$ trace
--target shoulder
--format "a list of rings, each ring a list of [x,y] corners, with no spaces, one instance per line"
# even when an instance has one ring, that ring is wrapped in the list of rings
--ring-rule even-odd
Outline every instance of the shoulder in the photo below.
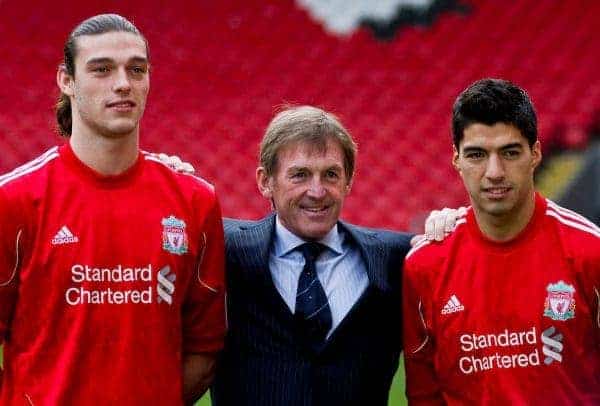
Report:
[[[173,169],[161,161],[156,157],[153,154],[143,151],[142,156],[146,163],[152,175],[151,176],[156,179],[162,179],[166,182],[177,185],[177,186],[185,191],[189,191],[195,194],[199,194],[205,197],[214,198],[216,193],[213,185],[204,179],[196,175],[179,172]]]
[[[223,223],[225,234],[231,236],[236,233],[246,231],[255,227],[259,225],[263,220],[245,220],[239,219],[229,218],[223,217]]]
[[[22,214],[23,216],[35,207],[36,203],[42,199],[48,189],[47,186],[47,181],[59,156],[58,147],[53,147],[38,157],[22,165],[7,173],[0,176],[0,202],[1,210],[5,213]],[[59,175],[55,178],[55,182],[61,182],[63,178]]]
[[[266,239],[271,237],[274,230],[274,214],[271,214],[259,220],[247,220],[228,218],[224,218],[223,221],[224,230],[226,241],[230,244],[241,245],[252,244],[260,240]]]
[[[366,240],[375,240],[390,249],[403,249],[407,251],[410,249],[410,240],[414,235],[409,233],[393,231],[391,230],[365,227],[345,222],[340,222],[341,227],[351,234],[352,237],[360,243]]]
[[[29,185],[30,181],[45,173],[48,168],[51,167],[59,156],[58,147],[55,146],[45,152],[36,158],[18,167],[11,171],[0,176],[0,188],[6,191],[20,188],[20,187]]]
[[[560,206],[547,198],[546,218],[548,223],[557,230],[561,241],[565,246],[567,254],[580,259],[586,258],[595,260],[600,262],[600,227],[580,214]]]
[[[437,269],[448,257],[450,252],[456,248],[464,238],[467,233],[466,220],[465,215],[457,220],[455,229],[442,241],[430,241],[423,238],[414,245],[408,253],[406,257],[406,268],[408,273],[417,272],[416,269]]]

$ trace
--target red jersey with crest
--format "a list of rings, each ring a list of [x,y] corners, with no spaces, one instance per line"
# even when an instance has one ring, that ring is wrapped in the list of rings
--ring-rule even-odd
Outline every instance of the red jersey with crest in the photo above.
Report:
[[[577,405],[600,404],[600,229],[584,218],[536,194],[536,204],[533,216],[526,228],[513,240],[503,243],[489,241],[479,230],[472,209],[458,222],[456,230],[442,243],[420,243],[408,254],[404,270],[404,336],[407,394],[410,404],[489,405],[507,404],[516,405],[546,404]]]
[[[197,177],[177,173],[147,154],[141,153],[133,167],[119,176],[101,176],[82,163],[68,145],[51,149],[40,157],[0,178],[0,342],[4,340],[4,370],[1,382],[0,405],[69,405],[173,405],[182,404],[182,357],[187,353],[213,353],[222,348],[225,330],[223,232],[219,205],[212,186]]]

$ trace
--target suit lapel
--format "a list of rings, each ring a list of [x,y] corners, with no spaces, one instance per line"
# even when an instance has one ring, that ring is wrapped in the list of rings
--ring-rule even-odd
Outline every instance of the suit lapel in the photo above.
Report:
[[[387,271],[389,253],[385,248],[383,242],[377,237],[376,233],[345,223],[339,222],[340,229],[349,234],[353,241],[359,249],[364,262],[369,280],[369,284],[361,296],[352,307],[327,341],[323,349],[331,347],[338,339],[337,337],[341,335],[355,316],[356,313],[360,311],[361,307],[367,305],[367,303],[377,291],[387,291],[391,289],[386,277]]]
[[[260,221],[254,224],[241,226],[237,234],[237,238],[243,243],[239,245],[244,247],[242,254],[238,257],[242,267],[255,276],[261,276],[268,272],[269,253],[274,233],[274,224],[275,216],[272,214]]]
[[[256,280],[257,286],[264,292],[257,295],[265,298],[271,306],[269,307],[274,310],[276,309],[287,317],[293,317],[292,313],[274,285],[269,267],[269,258],[275,231],[275,214],[273,213],[258,222],[245,226],[241,226],[235,237],[240,241],[244,241],[243,245],[244,247],[238,259],[242,268],[248,273],[248,277],[251,282]]]
[[[374,232],[368,231],[346,223],[340,222],[341,228],[349,233],[361,252],[362,258],[365,263],[367,273],[369,280],[369,285],[381,290],[386,291],[391,288],[387,280],[387,267],[389,252],[385,248],[383,243]]]

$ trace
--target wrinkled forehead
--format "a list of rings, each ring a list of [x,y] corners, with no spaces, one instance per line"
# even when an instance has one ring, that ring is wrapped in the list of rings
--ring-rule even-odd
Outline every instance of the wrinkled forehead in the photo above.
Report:
[[[145,41],[141,36],[128,32],[110,32],[106,33],[93,35],[84,35],[76,38],[76,44],[77,53],[76,58],[76,64],[81,66],[94,60],[110,60],[116,63],[126,63],[131,60],[136,59],[147,61],[148,55]]]
[[[344,156],[342,148],[339,142],[331,138],[324,138],[316,140],[304,140],[292,142],[281,147],[277,154],[277,160],[280,167],[285,167],[291,165],[303,163],[309,165],[316,162],[317,159],[325,159],[330,165],[334,164],[344,168]]]

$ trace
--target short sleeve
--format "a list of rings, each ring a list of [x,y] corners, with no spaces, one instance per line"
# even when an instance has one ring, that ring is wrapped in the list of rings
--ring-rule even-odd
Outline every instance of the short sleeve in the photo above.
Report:
[[[183,310],[183,349],[185,353],[202,353],[219,351],[223,346],[226,328],[225,302],[224,261],[224,242],[223,229],[220,206],[216,197],[206,217],[200,233],[201,247],[197,269],[189,287]]]

